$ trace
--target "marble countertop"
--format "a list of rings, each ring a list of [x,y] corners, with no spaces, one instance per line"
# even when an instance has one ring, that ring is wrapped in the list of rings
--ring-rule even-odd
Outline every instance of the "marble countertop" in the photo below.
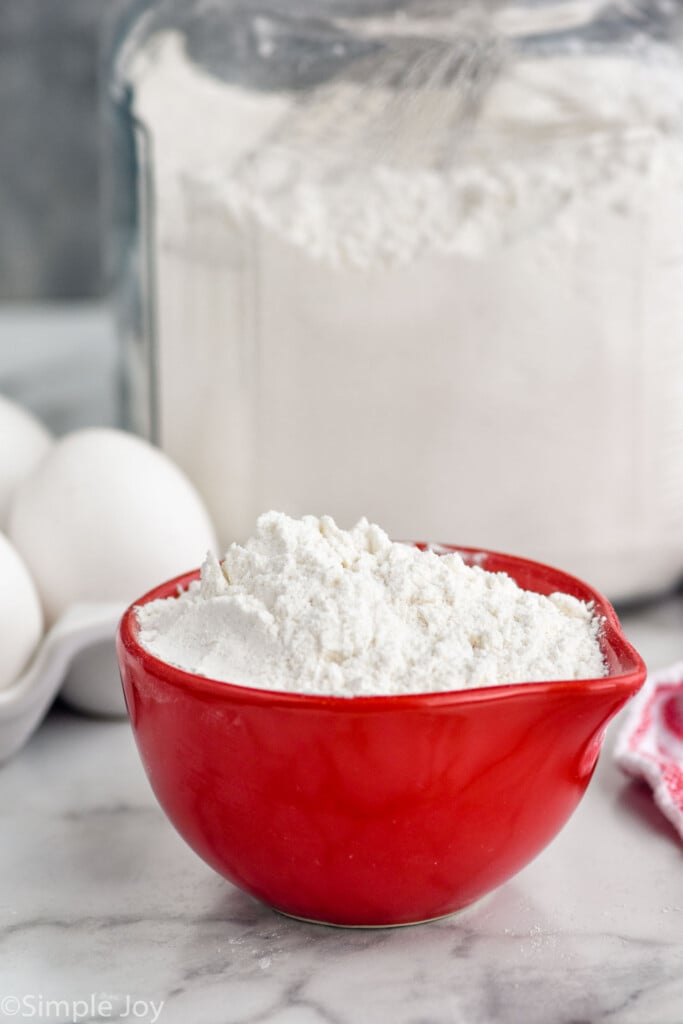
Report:
[[[158,809],[140,765],[127,723],[87,720],[57,706],[24,752],[0,769],[0,1020],[135,1020],[179,1024],[359,1024],[383,1022],[394,1024],[597,1024],[681,1024],[683,1020],[683,848],[641,784],[627,781],[610,759],[618,720],[613,724],[595,776],[579,809],[556,840],[525,870],[478,905],[437,923],[392,930],[345,930],[294,922],[253,901],[217,876],[186,847]],[[654,669],[683,655],[683,598],[623,617],[628,633]]]

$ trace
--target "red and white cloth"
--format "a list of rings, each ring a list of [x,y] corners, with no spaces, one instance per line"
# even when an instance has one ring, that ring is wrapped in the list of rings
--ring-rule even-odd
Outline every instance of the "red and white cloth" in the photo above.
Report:
[[[626,723],[618,737],[615,753],[616,762],[628,774],[645,779],[652,787],[655,802],[683,839],[683,661],[669,668],[649,674],[643,687],[634,699]]]

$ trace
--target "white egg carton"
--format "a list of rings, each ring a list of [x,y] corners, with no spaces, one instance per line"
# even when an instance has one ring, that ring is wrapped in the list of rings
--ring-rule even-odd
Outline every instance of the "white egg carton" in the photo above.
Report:
[[[82,712],[98,716],[120,716],[126,713],[118,671],[114,640],[117,627],[126,605],[119,603],[94,603],[72,606],[60,617],[44,636],[28,667],[18,679],[0,692],[0,762],[5,761],[21,749],[38,727],[58,693],[72,706]]]
[[[201,561],[207,551],[218,547],[209,515],[193,484],[167,456],[139,437],[123,431],[99,427],[80,429],[54,440],[41,423],[13,401],[0,394],[0,435],[12,442],[0,446],[0,602],[4,675],[0,674],[0,763],[18,751],[35,731],[58,692],[77,710],[100,716],[125,714],[113,640],[124,603],[79,603],[94,596],[135,595]],[[12,684],[4,685],[34,651],[27,669]],[[55,623],[39,640],[44,621]]]

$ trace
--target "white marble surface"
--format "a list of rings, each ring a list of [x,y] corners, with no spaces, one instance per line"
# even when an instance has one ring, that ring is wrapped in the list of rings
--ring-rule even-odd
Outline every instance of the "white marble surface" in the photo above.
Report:
[[[185,846],[158,810],[140,765],[127,724],[86,720],[57,707],[29,746],[0,772],[0,1020],[158,1020],[164,1024],[214,1024],[272,1022],[276,1024],[589,1024],[681,1024],[683,1020],[683,848],[642,787],[625,779],[609,758],[614,726],[588,794],[563,832],[529,867],[482,903],[442,922],[394,930],[350,931],[303,924],[279,916],[222,881]],[[654,668],[683,656],[683,599],[625,618],[628,632]]]

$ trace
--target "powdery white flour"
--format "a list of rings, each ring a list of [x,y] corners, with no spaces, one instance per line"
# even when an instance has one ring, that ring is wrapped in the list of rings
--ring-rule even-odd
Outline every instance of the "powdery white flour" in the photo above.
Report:
[[[348,527],[360,506],[393,536],[457,537],[461,543],[526,553],[591,579],[614,600],[662,588],[678,579],[683,563],[683,307],[680,269],[683,214],[683,75],[675,48],[652,44],[618,56],[607,47],[537,56],[521,53],[500,71],[485,96],[475,126],[451,161],[396,159],[397,143],[361,148],[362,124],[382,125],[393,111],[400,141],[434,119],[443,129],[443,94],[421,90],[417,115],[400,97],[344,79],[311,93],[251,91],[212,75],[193,62],[179,33],[154,34],[125,69],[135,113],[145,130],[136,136],[141,164],[139,207],[151,254],[148,270],[157,346],[153,367],[160,444],[198,485],[224,544],[245,540],[260,509],[281,508],[295,515],[323,507]]]
[[[606,670],[598,639],[600,623],[591,606],[558,592],[547,597],[519,588],[510,576],[466,565],[458,553],[441,555],[392,541],[381,528],[362,518],[351,531],[341,530],[330,516],[294,519],[275,511],[259,517],[255,536],[243,546],[232,544],[221,564],[210,554],[202,567],[201,578],[178,596],[154,601],[137,609],[141,645],[169,664],[217,680],[268,689],[348,697],[446,691],[518,682],[601,677]]]

